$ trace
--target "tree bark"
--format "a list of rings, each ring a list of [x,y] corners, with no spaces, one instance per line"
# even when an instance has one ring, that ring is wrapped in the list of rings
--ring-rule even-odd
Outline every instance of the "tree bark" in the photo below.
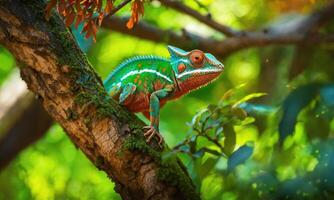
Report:
[[[192,182],[184,168],[176,158],[163,159],[156,143],[151,146],[147,145],[142,134],[143,122],[110,99],[104,89],[100,79],[94,71],[84,55],[79,49],[72,36],[65,27],[60,17],[55,12],[47,22],[44,17],[45,4],[42,0],[30,1],[21,1],[17,0],[7,1],[1,0],[0,5],[0,43],[10,50],[20,64],[21,75],[27,84],[29,89],[35,93],[45,109],[64,129],[75,145],[83,151],[86,155],[100,170],[104,170],[113,180],[116,184],[116,191],[120,193],[123,199],[200,199]]]

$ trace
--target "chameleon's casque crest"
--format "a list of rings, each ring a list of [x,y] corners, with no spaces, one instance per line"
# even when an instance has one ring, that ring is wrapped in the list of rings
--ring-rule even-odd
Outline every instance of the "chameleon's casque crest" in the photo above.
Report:
[[[126,60],[119,65],[108,77],[104,82],[105,87],[108,92],[113,98],[133,112],[142,112],[146,117],[150,119],[151,124],[147,128],[149,129],[145,134],[148,143],[155,135],[158,136],[160,146],[162,143],[162,138],[159,133],[159,110],[168,100],[175,99],[193,90],[203,86],[211,82],[223,71],[224,67],[212,54],[204,53],[199,50],[193,50],[188,52],[176,47],[168,46],[168,50],[170,54],[170,60],[155,56],[137,56]]]

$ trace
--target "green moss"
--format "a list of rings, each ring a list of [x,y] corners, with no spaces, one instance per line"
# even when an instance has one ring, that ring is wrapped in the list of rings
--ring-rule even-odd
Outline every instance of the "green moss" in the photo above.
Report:
[[[199,198],[199,194],[196,193],[195,187],[192,183],[191,179],[186,173],[179,165],[177,157],[175,155],[166,159],[162,159],[162,152],[157,151],[147,144],[144,137],[142,136],[141,131],[138,131],[128,137],[124,143],[123,146],[124,149],[132,151],[136,150],[151,156],[159,166],[158,175],[157,173],[158,179],[171,185],[179,189],[181,194],[184,194],[184,198],[194,200]]]
[[[180,166],[178,162],[178,158],[175,155],[167,159],[163,159],[160,163],[160,167],[157,175],[159,180],[160,180],[174,186],[180,190],[181,194],[183,194],[185,199],[193,200],[200,199],[199,194],[196,192],[195,187],[192,182],[190,178],[186,173]]]
[[[68,121],[69,120],[74,120],[78,119],[78,115],[77,112],[73,111],[72,109],[68,108],[66,111]]]
[[[123,145],[123,147],[124,149],[132,151],[137,150],[151,156],[156,162],[160,162],[161,158],[161,153],[155,150],[146,143],[145,138],[134,130],[131,135],[127,138],[126,139]]]

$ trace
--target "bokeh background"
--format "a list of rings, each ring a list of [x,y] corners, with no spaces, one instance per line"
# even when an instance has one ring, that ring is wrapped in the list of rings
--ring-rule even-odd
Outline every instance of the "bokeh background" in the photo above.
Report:
[[[224,94],[231,88],[236,88],[239,97],[255,93],[266,93],[267,95],[252,99],[243,107],[248,113],[249,122],[233,125],[236,134],[235,151],[246,144],[251,144],[251,152],[239,155],[234,168],[229,170],[228,157],[216,156],[206,152],[195,155],[191,153],[177,153],[184,163],[194,180],[203,199],[211,200],[220,199],[277,199],[281,198],[294,199],[334,199],[334,119],[334,44],[322,44],[317,46],[304,46],[300,47],[289,45],[272,46],[242,50],[220,59],[225,64],[225,72],[215,82],[176,101],[170,102],[162,109],[160,129],[168,145],[172,148],[194,134],[192,119],[198,113],[209,106],[219,105]],[[71,142],[59,125],[54,124],[43,138],[20,153],[14,161],[0,172],[0,199],[121,199],[114,190],[114,186],[104,172],[98,171],[83,154]],[[199,0],[200,4],[193,0],[187,0],[183,2],[200,11],[208,9],[215,19],[237,29],[258,29],[270,23],[282,23],[309,13],[314,9],[323,5],[325,1],[309,0]],[[99,29],[96,44],[89,40],[84,40],[77,31],[73,30],[92,65],[103,79],[123,60],[131,56],[151,54],[168,57],[167,44],[155,43],[108,30]],[[176,30],[185,29],[206,37],[222,38],[222,36],[192,18],[166,8],[155,2],[145,4],[145,14],[143,20],[165,29]],[[15,71],[16,65],[15,60],[7,50],[0,46],[0,86]],[[298,61],[303,72],[291,79],[294,63]],[[199,141],[199,146],[217,147],[204,139]],[[129,15],[129,5],[120,11],[117,15]],[[334,20],[323,31],[331,33],[334,29]],[[224,143],[224,137],[220,140]]]

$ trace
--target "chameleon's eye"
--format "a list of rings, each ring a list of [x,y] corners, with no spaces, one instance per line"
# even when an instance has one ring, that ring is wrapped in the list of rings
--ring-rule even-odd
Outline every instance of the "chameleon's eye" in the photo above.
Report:
[[[193,66],[193,67],[198,68],[202,67],[204,59],[204,53],[202,51],[198,50],[195,50],[191,52],[190,55],[190,60]]]

